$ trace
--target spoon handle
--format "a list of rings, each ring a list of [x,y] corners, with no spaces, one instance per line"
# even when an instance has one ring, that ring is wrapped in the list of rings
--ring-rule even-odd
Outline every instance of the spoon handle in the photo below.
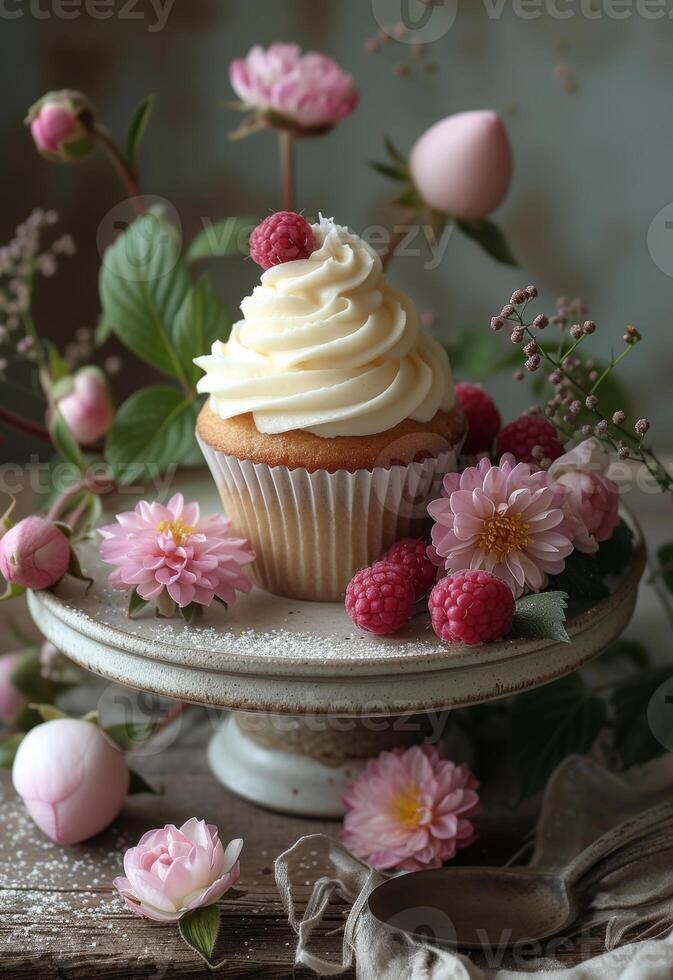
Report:
[[[658,805],[629,818],[607,832],[589,846],[570,862],[562,876],[566,886],[570,887],[577,883],[599,861],[627,844],[650,835],[668,824],[673,835],[673,804],[667,802]]]

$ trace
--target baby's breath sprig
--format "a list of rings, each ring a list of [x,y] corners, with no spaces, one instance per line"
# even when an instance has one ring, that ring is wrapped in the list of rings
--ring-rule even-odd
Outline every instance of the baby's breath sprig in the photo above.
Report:
[[[519,368],[514,376],[519,380],[527,373],[545,369],[552,392],[541,410],[560,432],[570,439],[593,435],[607,445],[621,459],[633,458],[641,461],[662,489],[673,494],[673,480],[651,447],[644,442],[651,425],[646,418],[640,418],[629,428],[624,410],[608,412],[601,403],[600,388],[607,378],[642,339],[640,332],[632,325],[626,326],[623,338],[624,347],[603,371],[599,371],[591,358],[582,357],[584,344],[597,330],[596,322],[586,319],[587,307],[581,299],[558,298],[556,313],[549,317],[542,313],[532,316],[528,315],[528,306],[539,295],[535,285],[516,290],[499,314],[491,318],[491,328],[497,332],[508,326],[511,341],[522,348],[523,370]],[[558,328],[558,343],[543,343],[539,334],[549,326]]]

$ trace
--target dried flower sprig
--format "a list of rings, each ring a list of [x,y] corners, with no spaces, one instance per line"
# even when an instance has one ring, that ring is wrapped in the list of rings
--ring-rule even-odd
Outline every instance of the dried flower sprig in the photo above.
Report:
[[[633,458],[643,463],[662,490],[673,494],[673,480],[653,449],[643,441],[650,429],[650,420],[641,417],[629,428],[626,424],[626,414],[623,410],[609,411],[603,409],[600,388],[607,378],[642,339],[639,331],[632,324],[626,327],[623,337],[624,347],[601,372],[591,358],[582,358],[580,348],[597,330],[595,322],[586,318],[587,308],[581,299],[558,298],[556,313],[549,317],[544,314],[527,315],[528,306],[538,295],[535,285],[515,290],[499,314],[491,318],[491,328],[500,332],[507,324],[511,325],[510,339],[516,345],[521,345],[524,371],[518,370],[516,377],[525,377],[525,373],[546,369],[552,392],[541,410],[568,439],[594,435],[606,444],[621,459]],[[556,344],[543,343],[539,333],[550,325],[558,328],[558,340]]]

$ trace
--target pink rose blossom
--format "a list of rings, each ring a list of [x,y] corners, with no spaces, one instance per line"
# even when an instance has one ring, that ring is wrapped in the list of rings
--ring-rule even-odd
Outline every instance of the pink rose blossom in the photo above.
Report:
[[[506,130],[498,115],[492,111],[471,111],[452,115],[438,122],[425,132],[413,146],[410,156],[410,171],[418,191],[429,206],[442,213],[464,220],[481,219],[497,208],[504,198],[510,185],[512,170],[511,150]]]
[[[49,521],[37,516],[29,516],[18,523],[4,534],[0,541],[0,571],[7,582],[27,588],[39,590],[50,587],[58,582],[65,574],[70,561],[70,544],[61,530]]]
[[[25,698],[12,682],[11,676],[23,657],[20,652],[12,652],[0,656],[0,722],[11,725],[25,706],[27,702]]]
[[[444,476],[443,497],[430,503],[427,510],[436,522],[431,532],[434,552],[449,573],[466,568],[484,569],[507,583],[516,598],[527,590],[538,591],[546,586],[548,576],[563,571],[566,557],[573,551],[573,533],[563,509],[566,491],[543,471],[533,472],[529,464],[516,462],[513,456],[507,452],[495,466],[485,457],[476,466],[467,468],[462,474],[451,473]]]
[[[565,508],[570,520],[575,526],[575,548],[581,552],[593,553],[598,550],[599,543],[610,539],[619,521],[619,492],[617,486],[605,476],[610,462],[608,455],[595,438],[589,438],[553,462],[548,471],[551,478],[566,488],[567,492]]]
[[[88,839],[105,829],[121,810],[129,785],[129,773],[124,754],[108,740],[98,726],[87,721],[68,718],[60,718],[43,723],[32,729],[22,740],[13,763],[12,778],[14,786],[35,823],[50,839],[61,844],[72,844]]]
[[[168,823],[163,829],[152,830],[142,836],[137,846],[128,850],[124,857],[125,877],[116,878],[113,884],[129,908],[137,914],[159,922],[174,922],[192,910],[214,904],[234,885],[240,874],[239,858],[243,844],[241,839],[231,840],[225,851],[219,839],[217,828],[193,817],[178,828]]]
[[[246,540],[230,535],[230,522],[217,514],[201,519],[198,503],[185,503],[182,494],[175,494],[165,506],[158,503],[139,502],[133,511],[117,514],[117,522],[97,529],[104,539],[99,548],[102,560],[118,567],[109,576],[110,585],[122,591],[133,587],[144,600],[159,600],[164,592],[181,608],[193,603],[208,606],[215,598],[232,605],[236,599],[236,590],[247,593],[253,586],[241,567],[253,561],[255,556]]]
[[[104,373],[95,367],[86,367],[79,370],[72,380],[72,389],[57,399],[57,406],[66,424],[79,444],[83,446],[92,446],[108,432],[114,420],[115,412],[108,385]]]
[[[457,850],[469,846],[477,838],[473,820],[479,811],[478,783],[467,767],[444,759],[437,747],[425,745],[383,752],[368,764],[360,776],[347,788],[343,801],[347,810],[341,837],[355,855],[381,871],[394,868],[406,871],[438,867],[455,856]]]
[[[333,60],[322,54],[311,52],[302,54],[298,45],[275,42],[266,51],[259,45],[254,46],[245,58],[234,60],[230,67],[230,81],[238,96],[251,108],[275,114],[303,129],[331,127],[352,113],[359,100],[350,75],[345,74]]]

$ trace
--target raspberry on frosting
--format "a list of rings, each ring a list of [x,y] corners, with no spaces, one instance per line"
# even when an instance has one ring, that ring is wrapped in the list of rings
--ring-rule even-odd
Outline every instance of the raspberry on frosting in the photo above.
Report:
[[[503,581],[484,570],[468,569],[456,572],[440,580],[432,590],[428,605],[433,629],[439,638],[449,642],[460,642],[470,645],[498,640],[507,634],[511,628],[514,611],[514,599],[512,591]]]
[[[540,416],[523,415],[505,427],[498,434],[496,446],[499,455],[510,452],[518,462],[533,463],[545,458],[553,461],[562,455],[564,450],[563,446],[559,440],[557,430],[550,421]]]
[[[313,229],[303,216],[291,211],[281,211],[271,215],[259,224],[252,232],[249,240],[250,254],[254,261],[264,269],[268,269],[275,265],[309,257],[316,247]]]
[[[345,599],[345,608],[352,621],[362,629],[380,635],[390,634],[400,629],[410,619],[414,598],[414,593],[408,573],[402,566],[383,562],[378,563],[357,572],[347,587]]]
[[[462,451],[467,454],[475,454],[481,451],[491,452],[494,440],[501,427],[501,417],[494,401],[481,385],[463,382],[455,384],[455,394],[466,415],[468,426],[468,433]]]

